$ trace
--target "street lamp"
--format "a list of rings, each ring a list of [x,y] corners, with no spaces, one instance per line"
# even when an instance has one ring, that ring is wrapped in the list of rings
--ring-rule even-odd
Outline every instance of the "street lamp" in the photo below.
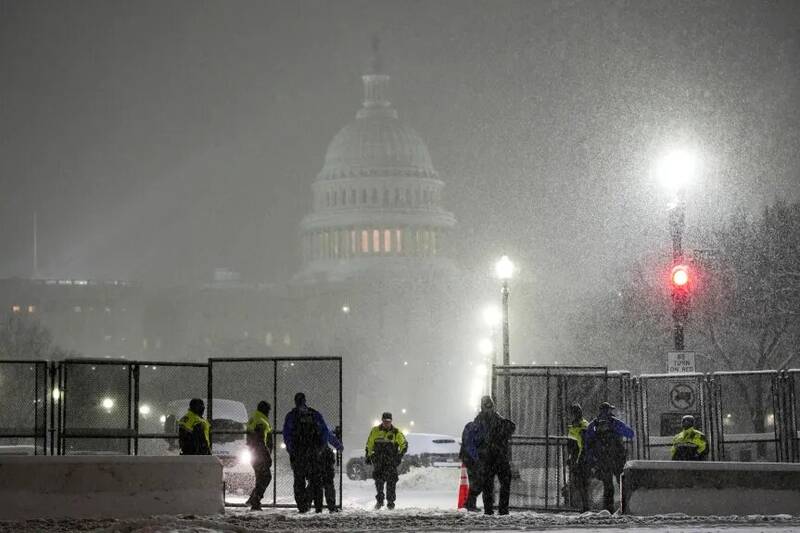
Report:
[[[684,265],[684,259],[682,242],[685,225],[685,192],[688,185],[696,176],[699,161],[694,153],[685,149],[674,149],[664,154],[657,163],[655,169],[655,176],[661,183],[674,197],[669,205],[669,227],[672,240],[672,246],[673,266]],[[674,347],[676,351],[684,351],[684,324],[688,316],[688,303],[684,294],[673,291]],[[688,280],[688,276],[684,281],[679,271],[679,275],[676,279],[673,271],[673,285],[683,286]]]

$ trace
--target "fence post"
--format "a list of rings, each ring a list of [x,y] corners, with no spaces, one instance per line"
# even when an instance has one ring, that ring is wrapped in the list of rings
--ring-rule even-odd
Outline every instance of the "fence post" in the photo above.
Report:
[[[213,359],[209,359],[208,362],[207,387],[208,404],[207,409],[207,419],[209,422],[209,451],[213,451],[213,374]]]
[[[138,455],[139,441],[138,434],[139,436],[139,416],[140,384],[139,380],[140,374],[140,367],[138,363],[132,365],[133,377],[133,421],[134,455]]]

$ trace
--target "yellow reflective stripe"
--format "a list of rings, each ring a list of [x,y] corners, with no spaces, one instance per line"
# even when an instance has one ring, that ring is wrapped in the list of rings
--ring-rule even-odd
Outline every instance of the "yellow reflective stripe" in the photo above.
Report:
[[[698,454],[703,453],[707,447],[707,443],[704,434],[694,428],[689,428],[682,431],[674,437],[671,450],[671,455],[673,458],[677,451],[677,445],[686,443],[693,444],[697,447]]]
[[[263,437],[265,445],[267,444],[267,437],[272,431],[271,425],[267,417],[263,412],[256,410],[251,416],[248,421],[246,428],[247,432],[255,432],[259,426],[263,426]]]
[[[197,424],[201,424],[207,445],[210,447],[210,423],[190,410],[179,420],[179,424],[185,429],[191,433]]]
[[[375,445],[377,443],[391,443],[397,446],[399,453],[405,453],[407,446],[406,440],[402,432],[393,427],[391,430],[385,430],[380,426],[376,426],[371,429],[367,440],[366,447],[367,455],[371,455],[374,451]]]
[[[568,436],[576,440],[578,446],[579,456],[581,455],[584,443],[583,444],[583,440],[582,431],[588,427],[588,420],[582,419],[579,423],[579,425],[572,425],[568,426]]]

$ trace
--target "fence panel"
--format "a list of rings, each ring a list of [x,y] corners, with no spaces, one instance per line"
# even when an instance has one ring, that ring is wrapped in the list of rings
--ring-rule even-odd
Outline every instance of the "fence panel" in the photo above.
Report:
[[[641,447],[643,459],[666,460],[671,459],[670,450],[673,436],[681,430],[681,418],[689,413],[695,417],[697,428],[705,432],[711,425],[710,413],[707,408],[707,397],[708,393],[705,375],[698,373],[686,373],[684,374],[659,374],[643,375],[638,378],[635,429],[637,433],[637,447]]]
[[[800,369],[793,369],[786,372],[786,408],[787,418],[785,437],[788,441],[787,445],[789,451],[787,461],[800,462]]]
[[[68,360],[61,364],[60,390],[61,418],[59,441],[60,453],[64,455],[81,454],[131,454],[133,388],[132,383],[133,370],[130,362],[99,360]]]
[[[719,411],[720,429],[718,436],[720,456],[718,460],[741,461],[745,462],[756,461],[776,462],[779,457],[779,443],[776,416],[778,377],[778,371],[758,371],[716,372],[712,374],[714,386],[717,395],[715,406]]]
[[[498,411],[517,423],[517,430],[512,440],[512,469],[511,506],[516,508],[555,509],[572,508],[566,487],[569,483],[565,460],[566,432],[569,421],[568,408],[574,403],[581,403],[586,417],[591,419],[603,401],[617,405],[619,417],[626,419],[632,407],[628,372],[608,372],[605,367],[546,367],[496,366],[493,370],[493,393]]]
[[[47,453],[48,385],[48,364],[43,361],[0,361],[0,454],[31,455]]]
[[[178,455],[180,451],[177,440],[178,431],[176,422],[188,409],[189,399],[200,398],[208,405],[208,364],[191,363],[137,362],[134,366],[134,410],[136,414],[133,428],[134,438],[133,453],[137,455]]]
[[[294,396],[296,392],[305,392],[309,406],[319,411],[331,429],[342,424],[342,363],[339,357],[313,357],[309,358],[249,358],[245,359],[217,358],[209,360],[211,379],[211,411],[216,420],[219,405],[226,401],[242,405],[248,412],[252,411],[260,400],[270,401],[272,408],[270,419],[275,431],[275,449],[273,455],[273,480],[266,496],[269,504],[276,506],[294,506],[293,477],[289,459],[282,442],[282,429],[285,416],[294,406]],[[251,467],[236,462],[233,457],[225,469],[226,483],[226,499],[229,504],[241,504],[247,497],[254,483]],[[225,434],[233,440],[223,445],[232,450],[244,442],[244,430],[230,429]],[[212,431],[215,454],[219,451],[221,434],[215,427]],[[341,504],[342,483],[340,463],[335,482],[339,487],[337,498]]]

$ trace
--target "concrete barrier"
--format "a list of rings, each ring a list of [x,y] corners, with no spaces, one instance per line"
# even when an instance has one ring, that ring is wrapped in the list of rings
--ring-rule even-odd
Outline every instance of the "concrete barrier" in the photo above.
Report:
[[[0,456],[0,520],[17,520],[51,518],[122,518],[185,513],[205,515],[223,512],[222,465],[214,456],[169,456],[157,457],[135,456]]]
[[[649,515],[669,513],[685,513],[691,515],[800,514],[800,464],[779,463],[700,462],[656,461],[629,461],[625,467],[622,480],[622,513],[637,515]]]

